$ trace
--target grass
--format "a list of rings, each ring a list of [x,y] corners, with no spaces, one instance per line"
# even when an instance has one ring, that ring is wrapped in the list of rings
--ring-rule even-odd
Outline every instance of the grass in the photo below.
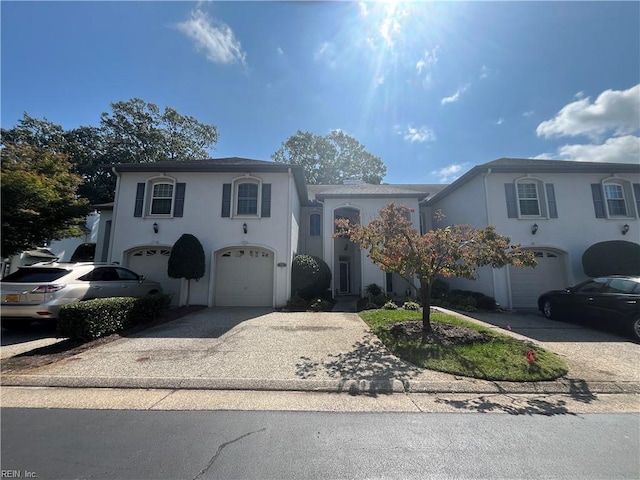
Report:
[[[490,335],[492,342],[467,345],[453,345],[423,344],[418,340],[395,338],[384,328],[388,325],[402,321],[421,320],[421,312],[398,310],[370,310],[360,312],[360,316],[387,347],[400,358],[422,368],[475,378],[500,381],[513,381],[518,382],[552,380],[565,375],[568,371],[565,362],[557,355],[534,345],[496,332],[458,317],[438,312],[430,314],[431,322],[442,322],[462,326]],[[527,358],[527,351],[533,351],[535,362],[530,363]]]

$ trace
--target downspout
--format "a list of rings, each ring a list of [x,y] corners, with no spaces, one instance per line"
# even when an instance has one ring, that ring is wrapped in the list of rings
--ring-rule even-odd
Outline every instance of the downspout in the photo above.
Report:
[[[112,258],[115,235],[117,228],[117,219],[119,203],[118,201],[119,197],[119,192],[121,184],[121,176],[117,173],[116,167],[112,167],[112,171],[116,177],[116,187],[114,199],[114,205],[111,230],[109,240],[109,246],[106,257],[108,262],[113,262]],[[120,257],[120,263],[122,264],[124,259]]]

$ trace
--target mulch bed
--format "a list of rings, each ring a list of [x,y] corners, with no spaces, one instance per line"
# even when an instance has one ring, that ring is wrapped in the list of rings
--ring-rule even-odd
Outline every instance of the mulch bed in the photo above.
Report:
[[[164,311],[161,316],[150,322],[135,326],[122,332],[103,337],[87,342],[79,340],[65,340],[55,344],[35,349],[4,360],[0,367],[0,372],[4,374],[22,372],[54,363],[66,358],[79,354],[89,349],[112,342],[119,339],[128,337],[145,330],[180,318],[192,313],[203,310],[206,306],[195,306],[172,308]]]
[[[487,334],[465,327],[433,321],[431,321],[432,333],[428,335],[426,343],[433,344],[439,344],[447,346],[456,345],[466,345],[491,342],[494,338]],[[385,327],[393,337],[398,338],[402,337],[408,339],[421,341],[422,337],[422,321],[403,321]]]

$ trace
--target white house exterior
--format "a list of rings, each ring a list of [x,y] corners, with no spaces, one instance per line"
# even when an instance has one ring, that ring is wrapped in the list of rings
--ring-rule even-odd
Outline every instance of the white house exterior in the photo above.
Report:
[[[165,291],[174,293],[174,303],[183,304],[187,293],[182,281],[167,277],[167,262],[173,245],[184,232],[197,236],[206,253],[206,276],[191,285],[191,303],[213,306],[283,306],[296,290],[291,285],[291,262],[296,253],[305,253],[323,258],[332,270],[332,291],[338,295],[362,295],[368,284],[376,283],[386,291],[401,294],[414,289],[415,281],[386,273],[371,263],[364,252],[346,238],[333,238],[335,218],[343,217],[367,223],[392,201],[413,208],[411,221],[423,232],[432,227],[433,212],[439,209],[446,215],[441,226],[464,223],[480,227],[494,224],[499,232],[533,250],[540,265],[535,269],[481,269],[477,281],[450,279],[451,287],[484,292],[506,306],[533,307],[538,294],[552,288],[563,288],[585,278],[580,257],[589,246],[605,240],[625,240],[640,243],[640,165],[516,159],[502,159],[474,167],[451,185],[370,185],[355,182],[343,185],[305,185],[302,167],[237,158],[198,161],[117,165],[112,168],[118,179],[112,218],[105,219],[98,234],[97,259],[118,262],[161,283]],[[629,233],[622,233],[626,224]]]
[[[518,308],[535,308],[538,295],[547,290],[566,287],[586,279],[581,262],[584,251],[595,243],[612,240],[623,240],[640,244],[640,164],[622,164],[504,158],[475,167],[427,202],[431,211],[440,210],[446,215],[441,225],[468,224],[479,227],[494,225],[499,233],[510,236],[513,243],[518,243],[534,252],[538,265],[535,269],[519,269],[511,267],[503,269],[482,268],[476,281],[450,279],[451,287],[479,291],[492,296],[502,305]]]

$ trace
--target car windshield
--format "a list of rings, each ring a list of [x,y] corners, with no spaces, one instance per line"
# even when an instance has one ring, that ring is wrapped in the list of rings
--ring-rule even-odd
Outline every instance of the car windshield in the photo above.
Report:
[[[70,272],[70,270],[59,268],[22,268],[10,274],[2,279],[2,283],[45,283],[54,281],[62,277]]]

